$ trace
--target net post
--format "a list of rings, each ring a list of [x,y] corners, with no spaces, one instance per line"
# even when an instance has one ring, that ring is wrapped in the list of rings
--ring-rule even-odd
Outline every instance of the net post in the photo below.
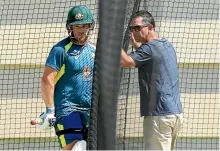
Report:
[[[125,18],[126,4],[127,0],[109,0],[107,1],[100,1],[99,6],[99,11],[100,16],[99,23],[100,27],[99,30],[97,48],[96,53],[98,57],[99,61],[99,70],[97,74],[99,81],[99,88],[98,109],[97,137],[97,150],[114,150],[116,141],[116,126],[117,104],[119,88],[120,74],[120,57],[122,44],[124,25]]]

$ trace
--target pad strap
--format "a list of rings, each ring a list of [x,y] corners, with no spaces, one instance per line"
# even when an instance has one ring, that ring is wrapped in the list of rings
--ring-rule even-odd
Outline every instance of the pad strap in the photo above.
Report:
[[[86,132],[81,129],[73,128],[68,128],[70,129],[66,129],[59,131],[58,131],[55,133],[59,136],[64,134],[75,133],[79,134],[83,134]]]
[[[86,140],[87,140],[88,134],[88,129],[86,128],[82,130],[83,129],[72,128],[68,128],[70,129],[66,129],[58,131],[56,133],[57,136],[61,136],[61,135],[73,133],[78,134],[82,134],[83,135],[83,139]]]

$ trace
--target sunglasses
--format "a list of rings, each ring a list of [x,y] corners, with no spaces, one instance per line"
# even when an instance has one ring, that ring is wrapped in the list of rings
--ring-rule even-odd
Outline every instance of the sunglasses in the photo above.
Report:
[[[144,25],[131,26],[129,26],[129,31],[131,32],[135,31],[135,32],[139,31],[143,28],[148,26],[150,24],[142,24]]]

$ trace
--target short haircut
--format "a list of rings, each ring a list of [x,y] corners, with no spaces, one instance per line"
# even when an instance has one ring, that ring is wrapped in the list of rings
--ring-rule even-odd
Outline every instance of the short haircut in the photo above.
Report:
[[[151,15],[152,14],[147,11],[141,10],[139,11],[138,11],[133,14],[132,13],[131,19],[137,18],[138,17],[142,17],[143,18],[143,22],[146,24],[152,24],[155,29],[155,22],[153,16]]]

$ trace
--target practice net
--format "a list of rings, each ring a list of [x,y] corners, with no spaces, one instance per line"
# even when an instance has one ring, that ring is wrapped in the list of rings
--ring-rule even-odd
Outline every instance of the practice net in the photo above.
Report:
[[[13,0],[7,1],[0,1],[0,111],[0,150],[26,149],[29,150],[52,150],[59,149],[59,145],[54,131],[40,131],[30,125],[30,120],[38,116],[45,110],[45,106],[41,98],[40,89],[40,82],[46,57],[52,46],[57,42],[67,36],[65,25],[67,13],[72,6],[82,4],[88,6],[94,14],[96,23],[91,39],[92,43],[96,43],[99,28],[98,21],[99,16],[98,9],[98,0],[72,1],[74,0],[19,0],[21,1]],[[126,16],[124,28],[124,41],[126,41],[127,37],[126,29],[133,11],[144,9],[152,13],[156,22],[156,30],[161,37],[166,37],[175,47],[177,54],[180,80],[181,94],[181,100],[183,105],[184,117],[184,123],[175,148],[183,150],[203,149],[214,150],[219,150],[219,59],[218,53],[219,43],[219,26],[218,21],[219,5],[218,0],[128,0],[126,8]],[[139,90],[137,73],[137,69],[123,69],[121,75],[120,89],[118,97],[116,131],[116,149],[143,149],[143,131],[142,124],[143,118],[140,117],[139,104]],[[128,52],[133,51],[131,47],[125,42],[122,42],[125,47],[128,47]]]

